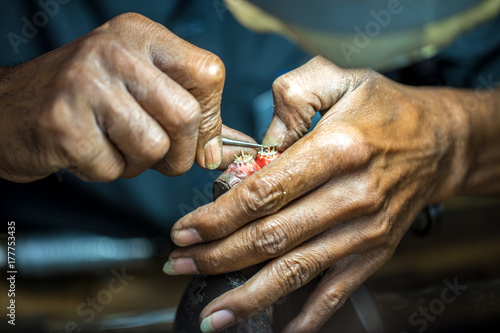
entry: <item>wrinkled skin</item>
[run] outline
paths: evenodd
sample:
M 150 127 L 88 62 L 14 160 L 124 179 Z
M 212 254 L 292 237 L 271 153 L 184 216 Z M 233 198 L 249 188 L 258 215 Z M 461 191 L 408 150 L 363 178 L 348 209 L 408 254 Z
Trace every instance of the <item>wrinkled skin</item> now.
M 263 262 L 267 263 L 245 284 L 218 297 L 203 310 L 200 316 L 216 330 L 234 325 L 270 306 L 279 299 L 310 281 L 321 272 L 325 274 L 297 317 L 285 328 L 285 332 L 315 332 L 337 310 L 360 284 L 389 259 L 406 231 L 421 209 L 455 194 L 470 192 L 499 193 L 499 138 L 498 93 L 487 92 L 480 96 L 477 109 L 467 111 L 461 102 L 470 92 L 444 88 L 417 88 L 400 85 L 370 70 L 344 70 L 318 56 L 305 65 L 277 79 L 273 86 L 275 107 L 275 116 L 264 140 L 264 145 L 277 145 L 283 152 L 279 158 L 262 170 L 244 181 L 214 202 L 200 208 L 178 221 L 172 231 L 172 238 L 179 246 L 188 246 L 174 251 L 168 260 L 174 274 L 218 274 L 237 270 Z M 314 130 L 305 135 L 315 112 L 321 112 L 323 117 Z M 473 124 L 480 124 L 481 131 L 474 137 L 470 135 Z M 484 172 L 489 162 L 497 171 Z M 482 165 L 483 177 L 479 171 L 472 167 Z M 474 149 L 480 143 L 483 151 Z
M 33 60 L 12 68 L 0 69 L 0 177 L 11 181 L 26 182 L 42 178 L 62 168 L 67 168 L 82 179 L 92 181 L 110 181 L 120 177 L 133 177 L 152 167 L 170 177 L 187 171 L 195 160 L 200 166 L 212 169 L 219 167 L 221 160 L 221 134 L 220 103 L 225 74 L 224 65 L 216 55 L 192 45 L 176 36 L 164 27 L 138 14 L 128 13 L 116 17 L 88 34 L 69 44 Z M 227 137 L 252 140 L 233 130 L 224 129 Z M 236 150 L 227 149 L 223 159 L 226 166 Z

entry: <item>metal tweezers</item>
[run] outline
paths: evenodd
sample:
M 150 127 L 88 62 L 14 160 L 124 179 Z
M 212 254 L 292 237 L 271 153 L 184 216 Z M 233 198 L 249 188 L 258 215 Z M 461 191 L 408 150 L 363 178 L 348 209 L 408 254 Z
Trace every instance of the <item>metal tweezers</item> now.
M 223 137 L 222 138 L 222 143 L 225 145 L 237 146 L 241 147 L 252 148 L 262 148 L 262 145 L 260 144 L 249 142 L 238 140 L 231 139 Z

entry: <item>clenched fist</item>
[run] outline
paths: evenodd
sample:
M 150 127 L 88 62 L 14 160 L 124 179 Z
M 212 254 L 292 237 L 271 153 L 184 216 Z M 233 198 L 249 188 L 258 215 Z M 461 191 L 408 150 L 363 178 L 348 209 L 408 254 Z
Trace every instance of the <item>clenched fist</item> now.
M 173 242 L 185 247 L 174 251 L 165 267 L 168 274 L 218 274 L 242 269 L 260 263 L 265 263 L 261 269 L 243 285 L 222 295 L 210 303 L 200 314 L 205 332 L 218 331 L 241 322 L 271 306 L 282 297 L 303 286 L 321 273 L 325 273 L 299 314 L 286 328 L 285 332 L 315 332 L 337 310 L 360 284 L 389 259 L 403 236 L 422 208 L 456 194 L 473 193 L 500 193 L 500 127 L 498 91 L 473 91 L 445 88 L 416 88 L 398 84 L 370 70 L 348 70 L 340 68 L 319 56 L 305 65 L 277 79 L 273 86 L 275 114 L 263 145 L 276 145 L 284 152 L 272 163 L 248 178 L 212 203 L 198 209 L 177 222 L 172 231 Z M 323 117 L 314 130 L 307 134 L 314 112 L 321 112 Z M 475 98 L 475 108 L 469 107 L 469 98 Z
M 222 159 L 220 104 L 225 75 L 223 63 L 214 54 L 198 48 L 179 38 L 164 27 L 138 14 L 128 13 L 116 17 L 90 33 L 67 45 L 14 68 L 0 69 L 0 177 L 13 181 L 24 182 L 40 179 L 62 168 L 67 168 L 84 180 L 99 181 L 111 181 L 118 177 L 134 177 L 151 167 L 167 175 L 180 175 L 190 168 L 194 160 L 203 167 L 212 169 L 218 167 Z

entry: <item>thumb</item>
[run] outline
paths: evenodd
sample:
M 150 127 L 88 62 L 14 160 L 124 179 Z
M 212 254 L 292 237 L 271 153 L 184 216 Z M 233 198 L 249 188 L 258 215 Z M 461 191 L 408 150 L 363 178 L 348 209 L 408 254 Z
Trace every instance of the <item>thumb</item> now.
M 224 84 L 225 74 L 225 70 L 224 65 L 220 59 L 213 54 L 203 50 L 198 51 L 203 54 L 196 60 L 191 60 L 197 65 L 192 65 L 191 71 L 193 72 L 189 80 L 195 80 L 194 84 L 187 84 L 182 81 L 187 79 L 187 77 L 178 80 L 187 87 L 189 91 L 199 102 L 201 109 L 201 118 L 198 133 L 198 140 L 196 152 L 196 162 L 201 166 L 208 169 L 216 169 L 221 164 L 222 156 L 222 145 L 221 136 L 222 124 L 220 111 L 221 99 Z
M 198 134 L 198 141 L 196 155 L 196 162 L 201 166 L 208 169 L 216 169 L 221 164 L 222 156 L 222 143 L 221 139 L 222 123 L 220 111 L 222 90 L 223 90 L 225 75 L 225 69 L 223 63 L 217 56 L 210 54 L 205 64 L 199 66 L 197 73 L 200 84 L 190 90 L 191 94 L 199 101 L 201 108 L 201 119 Z
M 159 52 L 167 58 L 160 60 L 156 59 L 155 64 L 195 97 L 201 107 L 201 114 L 196 151 L 196 163 L 202 167 L 210 169 L 215 169 L 220 165 L 222 156 L 222 147 L 221 136 L 222 124 L 220 112 L 221 99 L 225 78 L 225 67 L 221 59 L 215 54 L 197 47 L 185 41 L 170 33 L 170 49 L 177 50 L 167 54 Z
M 284 150 L 306 134 L 311 126 L 311 120 L 317 112 L 326 112 L 331 108 L 345 95 L 351 91 L 361 82 L 358 78 L 364 71 L 342 69 L 323 57 L 317 56 L 302 66 L 279 77 L 273 84 L 274 116 L 263 140 L 263 146 L 277 146 L 279 150 Z

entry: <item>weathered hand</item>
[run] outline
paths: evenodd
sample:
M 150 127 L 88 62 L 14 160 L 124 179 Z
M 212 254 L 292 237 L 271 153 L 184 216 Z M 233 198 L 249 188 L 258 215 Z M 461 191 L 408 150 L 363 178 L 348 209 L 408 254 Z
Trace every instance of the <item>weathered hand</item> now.
M 287 148 L 278 159 L 241 183 L 214 202 L 200 208 L 178 221 L 171 232 L 174 242 L 181 246 L 203 243 L 175 250 L 166 268 L 172 274 L 215 274 L 237 270 L 262 262 L 268 263 L 242 286 L 224 294 L 209 304 L 201 314 L 207 324 L 218 330 L 242 321 L 261 311 L 326 270 L 321 282 L 310 296 L 299 316 L 284 330 L 288 332 L 310 332 L 319 329 L 361 283 L 390 258 L 400 240 L 420 210 L 426 205 L 438 202 L 456 192 L 466 171 L 465 155 L 467 124 L 461 107 L 450 89 L 413 88 L 398 84 L 370 70 L 345 70 L 318 56 L 305 65 L 277 79 L 273 86 L 275 106 L 275 116 L 265 139 L 265 144 Z M 314 130 L 305 136 L 315 112 L 323 112 L 323 117 Z
M 224 66 L 218 57 L 181 39 L 162 26 L 138 14 L 129 13 L 118 16 L 81 38 L 59 49 L 16 67 L 0 70 L 0 177 L 14 181 L 29 181 L 41 178 L 66 166 L 84 180 L 109 181 L 119 177 L 133 177 L 152 167 L 167 175 L 178 175 L 188 170 L 195 159 L 201 166 L 213 169 L 219 165 L 221 157 L 221 133 L 220 102 L 225 76 Z

